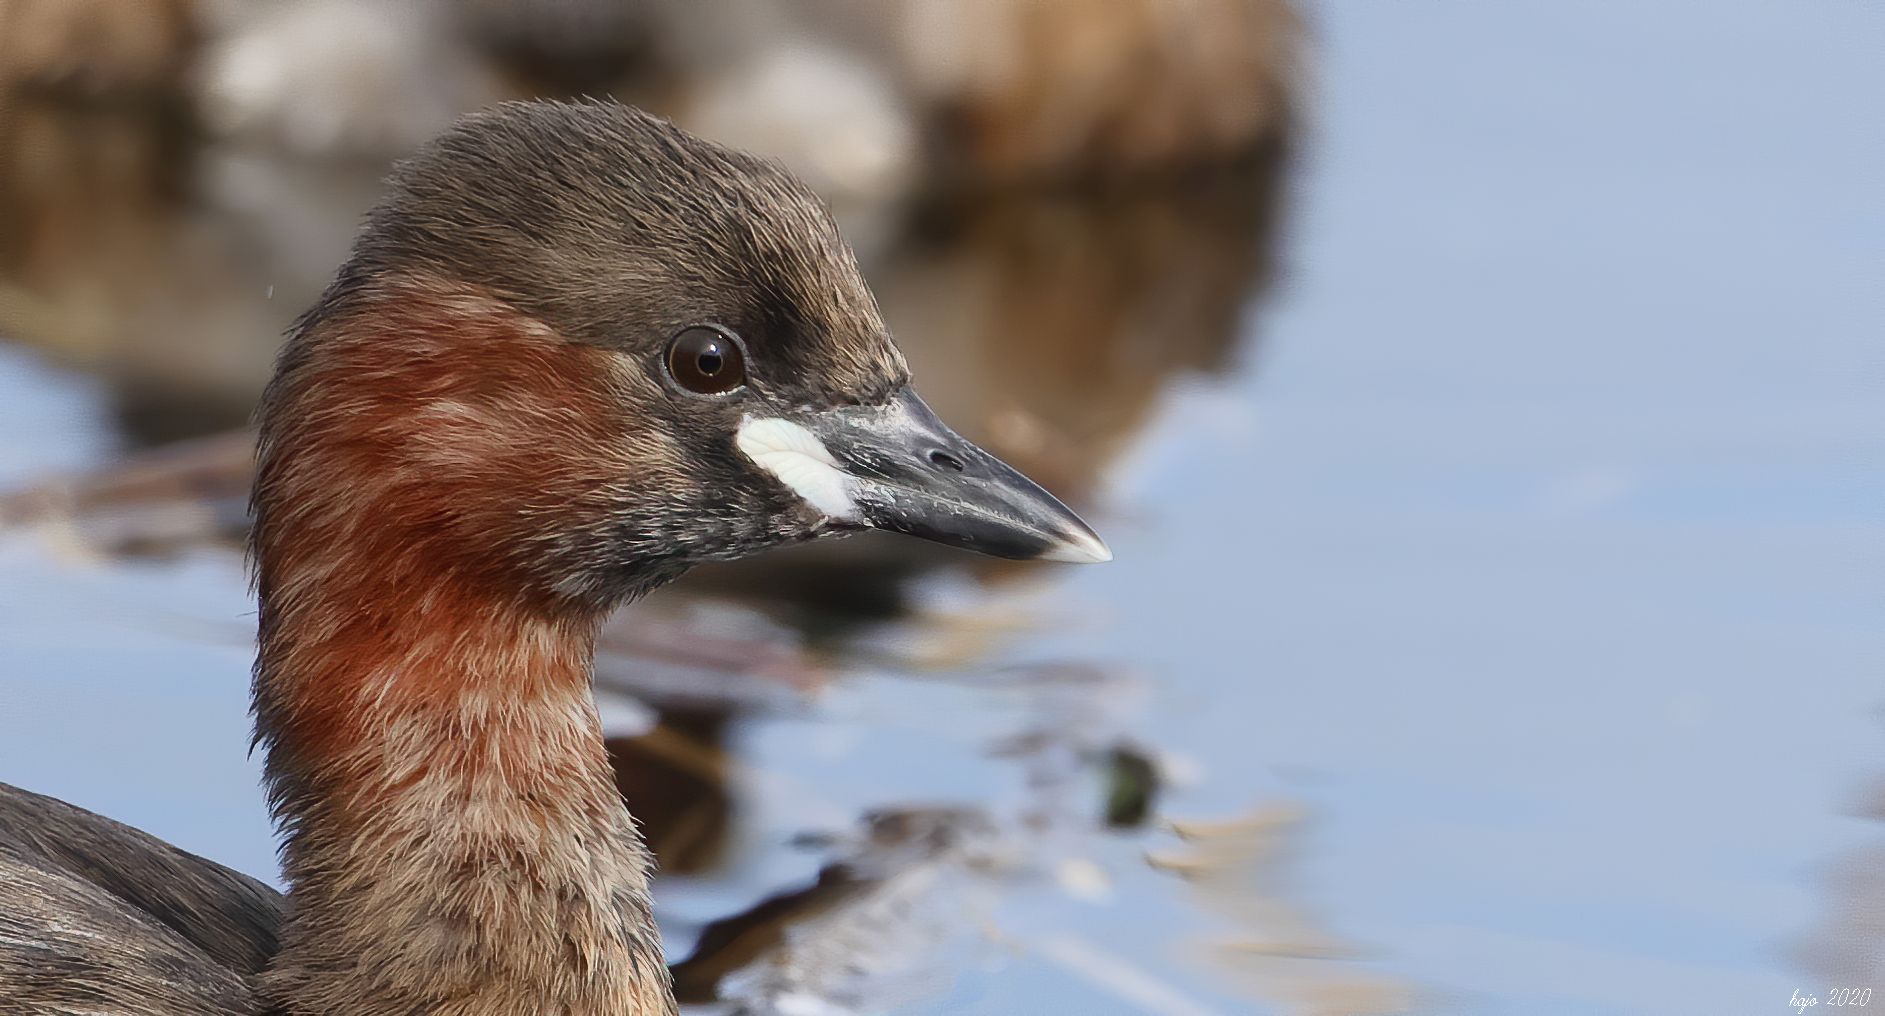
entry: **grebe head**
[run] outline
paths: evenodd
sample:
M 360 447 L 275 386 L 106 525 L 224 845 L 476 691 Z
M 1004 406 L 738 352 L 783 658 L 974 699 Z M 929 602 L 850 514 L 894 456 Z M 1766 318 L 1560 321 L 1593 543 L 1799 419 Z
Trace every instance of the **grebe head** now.
M 944 426 L 919 399 L 855 262 L 822 203 L 778 166 L 692 138 L 661 120 L 615 104 L 512 104 L 470 117 L 400 168 L 334 285 L 296 329 L 264 406 L 257 537 L 267 595 L 271 559 L 292 557 L 283 543 L 345 545 L 394 577 L 419 568 L 501 582 L 555 599 L 604 607 L 702 561 L 736 557 L 773 545 L 870 527 L 899 531 L 999 556 L 1097 562 L 1111 557 L 1103 542 L 1056 498 Z

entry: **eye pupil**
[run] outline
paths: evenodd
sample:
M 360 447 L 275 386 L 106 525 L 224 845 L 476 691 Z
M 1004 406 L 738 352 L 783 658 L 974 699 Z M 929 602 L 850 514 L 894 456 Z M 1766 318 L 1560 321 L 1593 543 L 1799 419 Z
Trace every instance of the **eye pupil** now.
M 666 355 L 667 373 L 679 387 L 696 394 L 713 395 L 728 393 L 744 384 L 746 379 L 744 346 L 732 334 L 717 327 L 702 325 L 682 329 L 669 343 Z

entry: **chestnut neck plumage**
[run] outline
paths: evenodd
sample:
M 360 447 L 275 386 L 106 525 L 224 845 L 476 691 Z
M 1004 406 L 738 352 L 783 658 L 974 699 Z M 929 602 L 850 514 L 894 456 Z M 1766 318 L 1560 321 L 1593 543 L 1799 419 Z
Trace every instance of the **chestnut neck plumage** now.
M 589 680 L 599 609 L 559 599 L 505 556 L 521 539 L 515 501 L 537 473 L 561 468 L 544 449 L 563 446 L 573 461 L 593 451 L 578 378 L 596 365 L 496 302 L 446 285 L 393 287 L 304 324 L 265 403 L 254 544 L 261 604 L 261 642 L 253 694 L 271 798 L 282 827 L 291 916 L 260 990 L 275 1012 L 332 1016 L 558 1013 L 574 1016 L 664 1016 L 675 1011 L 648 896 L 649 858 L 610 775 Z M 513 434 L 520 399 L 539 401 L 521 416 L 573 431 Z

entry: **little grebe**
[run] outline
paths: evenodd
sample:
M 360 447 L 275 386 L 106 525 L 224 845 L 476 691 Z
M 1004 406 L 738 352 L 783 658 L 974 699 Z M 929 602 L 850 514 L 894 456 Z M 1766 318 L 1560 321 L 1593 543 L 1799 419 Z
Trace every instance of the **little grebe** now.
M 648 855 L 609 773 L 589 681 L 594 632 L 609 610 L 700 563 L 861 528 L 891 529 L 1000 556 L 1098 562 L 1111 556 L 1097 536 L 1051 495 L 949 430 L 920 401 L 850 253 L 819 200 L 775 165 L 695 139 L 663 121 L 615 104 L 514 104 L 470 117 L 402 167 L 329 290 L 294 328 L 262 405 L 253 548 L 261 616 L 253 699 L 270 800 L 282 831 L 285 893 L 73 806 L 0 785 L 0 1013 L 647 1016 L 675 1012 L 648 893 Z

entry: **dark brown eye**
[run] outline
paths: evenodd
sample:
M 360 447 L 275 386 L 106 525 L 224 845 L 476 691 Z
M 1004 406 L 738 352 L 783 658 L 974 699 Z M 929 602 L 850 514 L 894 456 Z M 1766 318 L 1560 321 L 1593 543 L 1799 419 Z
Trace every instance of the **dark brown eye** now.
M 743 346 L 730 334 L 712 327 L 694 326 L 682 330 L 670 341 L 666 359 L 668 370 L 674 381 L 686 390 L 699 394 L 723 394 L 742 386 L 747 378 Z

